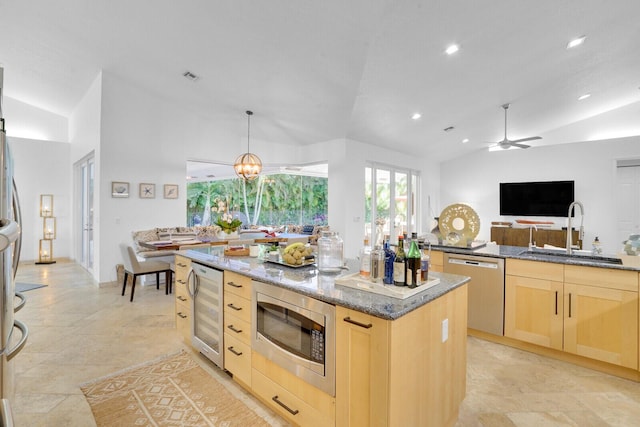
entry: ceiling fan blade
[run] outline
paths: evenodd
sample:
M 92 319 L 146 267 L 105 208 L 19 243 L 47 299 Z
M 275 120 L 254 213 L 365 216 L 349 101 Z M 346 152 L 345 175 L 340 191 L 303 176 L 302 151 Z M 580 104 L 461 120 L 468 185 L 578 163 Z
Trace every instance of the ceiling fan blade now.
M 523 138 L 511 141 L 512 143 L 516 143 L 529 141 L 542 139 L 542 137 L 538 136 L 533 136 L 535 137 L 531 137 Z
M 513 142 L 512 141 L 511 146 L 512 146 L 524 149 L 529 148 L 530 148 L 530 146 L 525 144 L 521 144 Z

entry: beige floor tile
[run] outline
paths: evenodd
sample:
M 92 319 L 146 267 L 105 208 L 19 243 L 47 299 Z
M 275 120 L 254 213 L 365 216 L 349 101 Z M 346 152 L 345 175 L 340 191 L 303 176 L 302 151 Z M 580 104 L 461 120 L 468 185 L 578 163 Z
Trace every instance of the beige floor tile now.
M 51 266 L 24 265 L 19 269 L 18 280 L 23 282 L 46 283 L 48 287 L 26 292 L 27 304 L 16 316 L 30 327 L 29 341 L 21 353 L 15 358 L 16 388 L 14 411 L 16 426 L 95 426 L 90 409 L 79 388 L 80 384 L 182 349 L 191 350 L 182 343 L 174 324 L 174 299 L 153 286 L 137 287 L 134 302 L 129 302 L 129 287 L 125 297 L 121 296 L 119 286 L 98 287 L 83 269 L 72 263 L 58 263 Z M 530 353 L 470 337 L 468 343 L 467 395 L 461 407 L 457 427 L 585 426 L 590 427 L 613 426 L 640 427 L 640 384 Z M 194 354 L 197 361 L 236 396 L 258 411 L 273 419 L 273 425 L 287 425 L 281 419 L 232 381 L 228 375 L 198 354 Z

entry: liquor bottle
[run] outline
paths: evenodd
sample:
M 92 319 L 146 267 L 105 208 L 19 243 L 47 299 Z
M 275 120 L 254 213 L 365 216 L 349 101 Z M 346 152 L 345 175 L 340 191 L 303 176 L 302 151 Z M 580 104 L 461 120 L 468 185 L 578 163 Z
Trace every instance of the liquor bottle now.
M 383 280 L 384 284 L 392 285 L 394 284 L 394 280 L 393 276 L 394 270 L 395 253 L 390 247 L 388 238 L 384 243 L 385 263 L 384 274 L 384 278 Z
M 380 245 L 376 245 L 373 251 L 371 251 L 370 258 L 371 265 L 370 270 L 370 277 L 371 281 L 378 283 L 382 282 L 384 277 L 385 259 L 385 254 Z
M 393 265 L 393 273 L 394 285 L 399 286 L 406 286 L 406 263 L 404 247 L 403 236 L 399 236 L 399 237 L 395 259 Z
M 360 251 L 359 260 L 360 258 L 360 269 L 359 273 L 362 278 L 370 279 L 371 269 L 370 271 L 371 265 L 371 249 L 368 245 L 368 240 L 365 240 L 365 244 Z
M 421 268 L 422 279 L 422 283 L 426 283 L 428 280 L 428 275 L 430 260 L 431 248 L 431 244 L 429 241 L 428 246 L 428 250 L 423 247 L 422 249 Z
M 411 241 L 410 248 L 406 256 L 406 283 L 410 288 L 414 288 L 420 285 L 421 281 L 421 254 L 420 250 L 418 246 L 417 239 L 412 239 Z

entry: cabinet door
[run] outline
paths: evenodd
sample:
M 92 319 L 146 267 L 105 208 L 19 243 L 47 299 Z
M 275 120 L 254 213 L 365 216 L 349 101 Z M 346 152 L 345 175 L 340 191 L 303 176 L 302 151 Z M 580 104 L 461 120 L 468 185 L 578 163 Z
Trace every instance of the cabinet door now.
M 444 260 L 444 253 L 440 251 L 431 251 L 429 270 L 432 271 L 441 273 L 443 272 Z
M 562 282 L 518 276 L 507 275 L 505 286 L 505 336 L 527 342 L 560 350 L 562 349 L 563 341 L 562 331 L 563 327 L 563 313 L 562 292 L 563 286 Z
M 630 291 L 565 283 L 564 288 L 565 310 L 564 333 L 565 351 L 598 360 L 634 369 L 638 369 L 638 293 Z
M 386 426 L 388 422 L 388 396 L 389 384 L 388 380 L 389 364 L 389 321 L 338 306 L 336 310 L 336 346 L 339 350 L 336 355 L 336 426 Z

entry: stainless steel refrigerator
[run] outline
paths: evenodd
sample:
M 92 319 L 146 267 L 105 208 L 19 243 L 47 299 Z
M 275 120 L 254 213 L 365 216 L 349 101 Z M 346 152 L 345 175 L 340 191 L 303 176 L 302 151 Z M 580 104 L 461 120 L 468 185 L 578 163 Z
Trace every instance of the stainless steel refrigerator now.
M 0 426 L 13 426 L 11 404 L 14 392 L 14 375 L 12 359 L 19 353 L 26 343 L 28 332 L 27 326 L 15 318 L 15 313 L 23 307 L 26 301 L 23 295 L 15 291 L 15 279 L 21 246 L 20 219 L 20 210 L 15 183 L 13 179 L 13 163 L 9 146 L 6 140 L 5 123 L 2 111 L 3 81 L 3 68 L 0 67 L 0 238 L 0 409 Z M 16 296 L 21 301 L 15 306 Z

